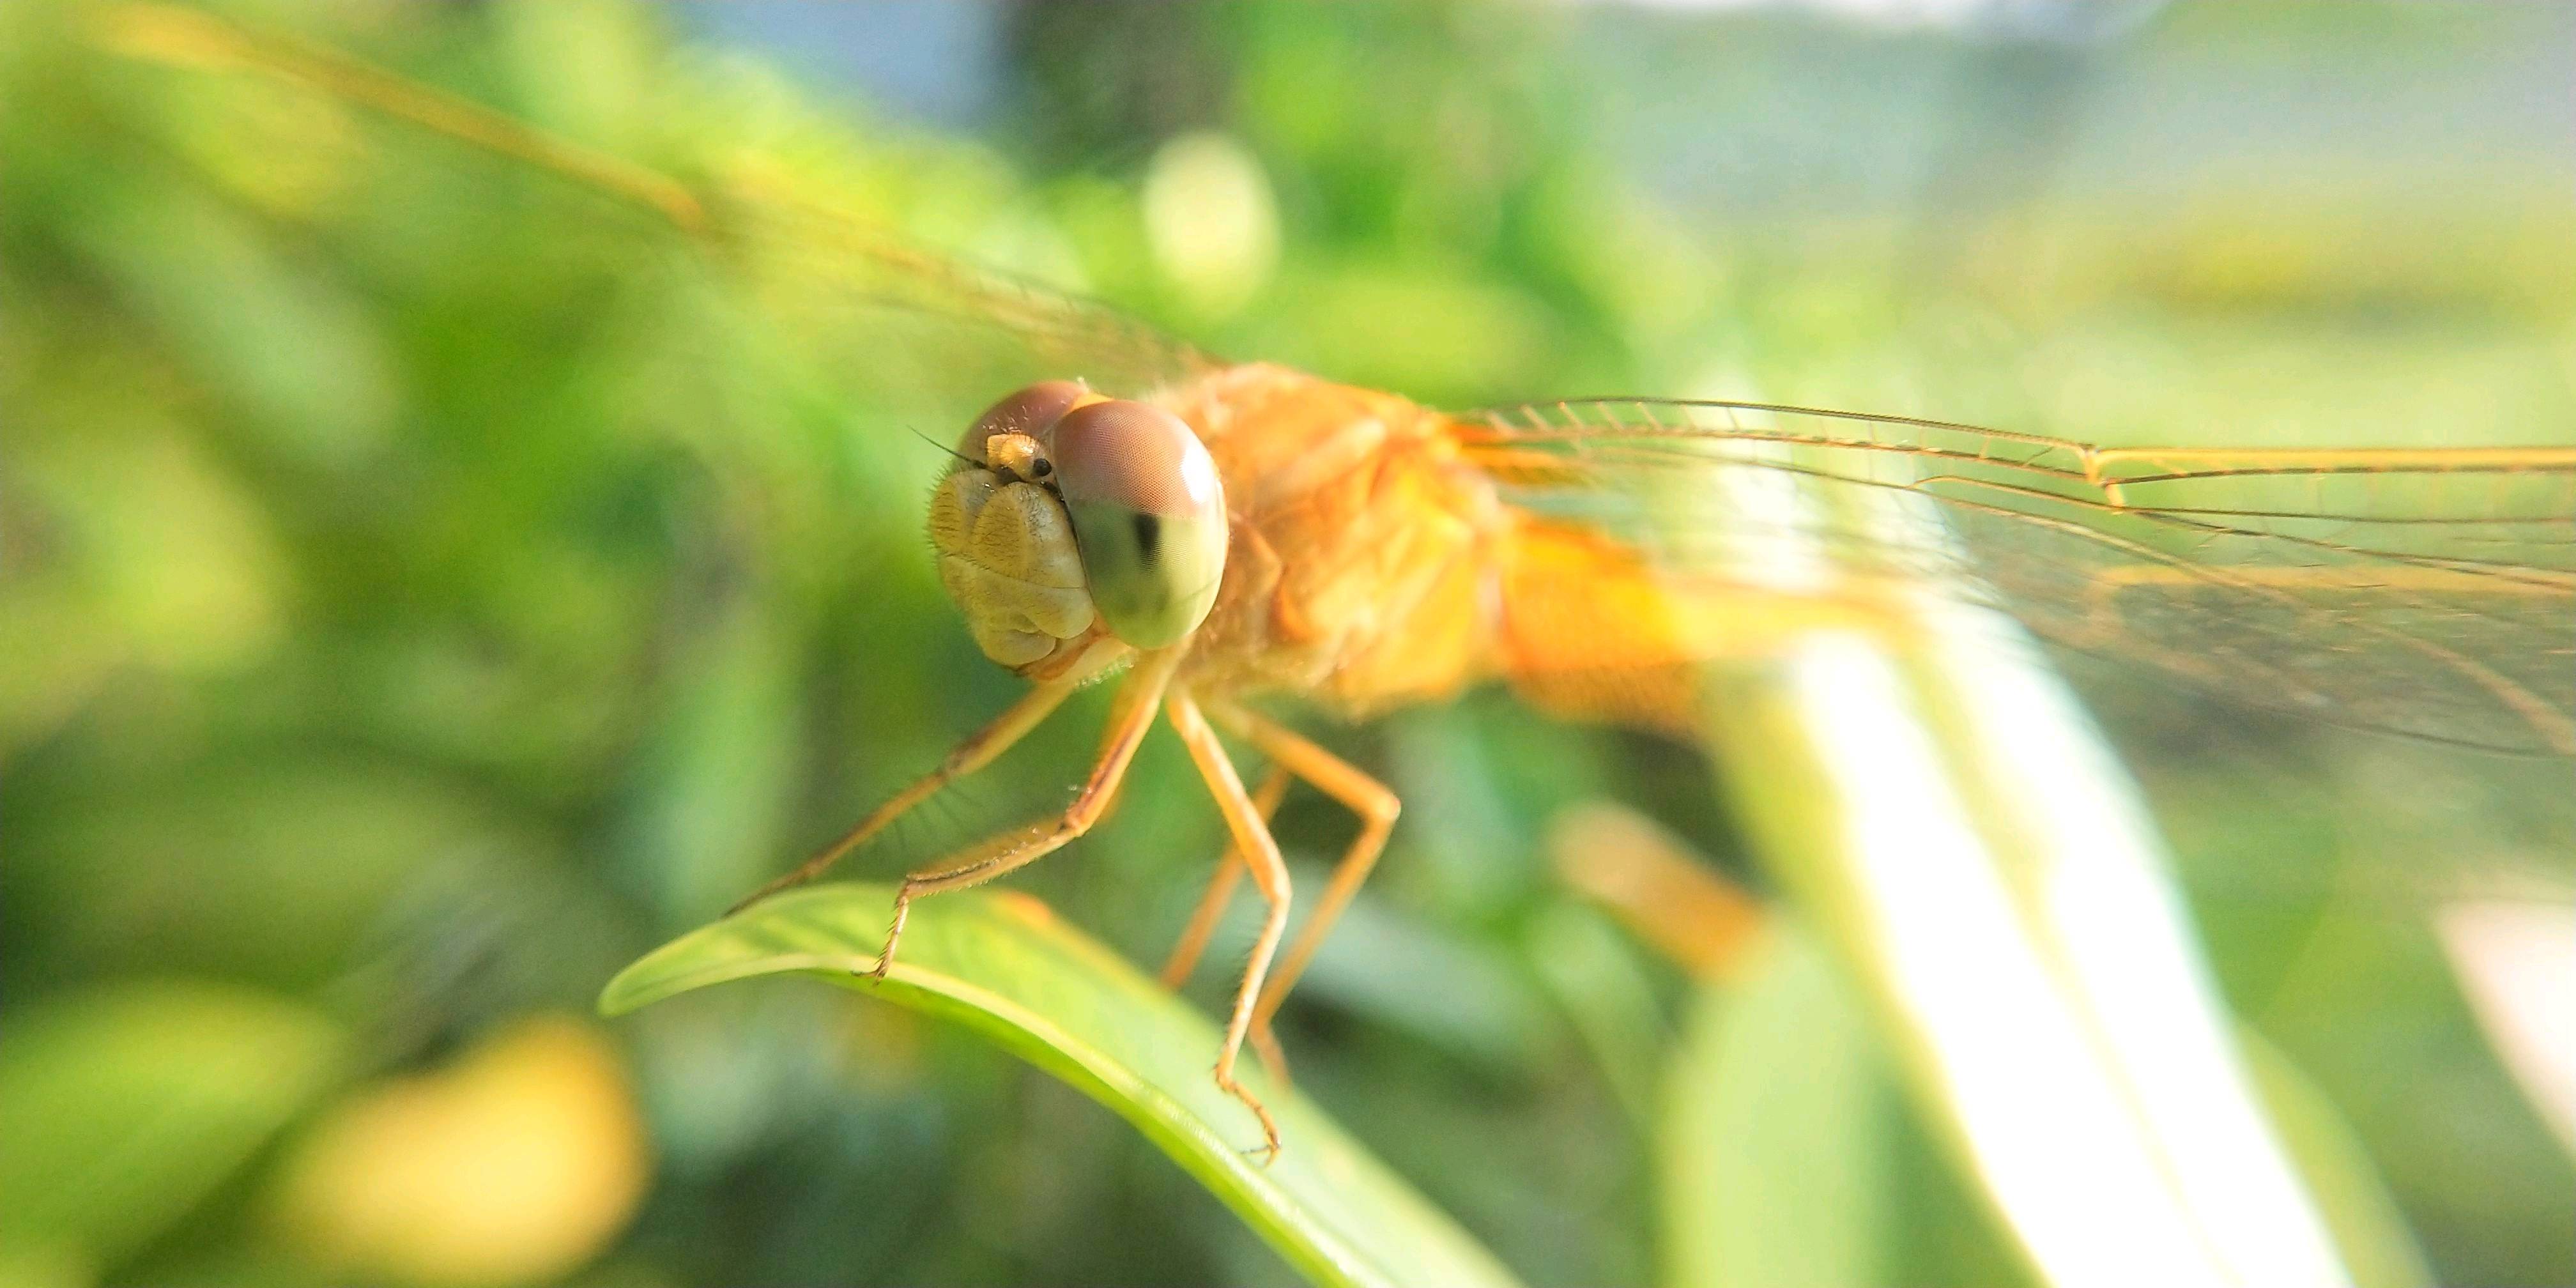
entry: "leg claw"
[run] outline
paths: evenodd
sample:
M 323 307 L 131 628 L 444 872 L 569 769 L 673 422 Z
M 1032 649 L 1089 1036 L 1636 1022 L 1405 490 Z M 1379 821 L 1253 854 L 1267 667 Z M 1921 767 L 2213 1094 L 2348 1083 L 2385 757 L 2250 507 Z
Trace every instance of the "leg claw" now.
M 1256 1118 L 1264 1136 L 1264 1145 L 1243 1151 L 1247 1156 L 1259 1155 L 1265 1168 L 1275 1161 L 1281 1149 L 1281 1140 L 1276 1124 L 1270 1113 L 1255 1096 L 1229 1076 L 1228 1072 L 1219 1070 L 1216 1079 L 1219 1088 L 1246 1106 Z

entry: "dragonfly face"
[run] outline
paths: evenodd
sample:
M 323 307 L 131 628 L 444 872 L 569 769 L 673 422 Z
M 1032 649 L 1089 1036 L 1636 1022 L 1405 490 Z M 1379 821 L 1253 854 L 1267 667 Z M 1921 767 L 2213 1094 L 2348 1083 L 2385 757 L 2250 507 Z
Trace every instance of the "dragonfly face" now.
M 1169 412 L 1145 404 L 1106 399 L 1073 382 L 1042 382 L 1009 395 L 980 416 L 961 441 L 956 462 L 937 487 L 927 520 L 944 587 L 966 616 L 972 637 L 992 661 L 1023 672 L 1081 656 L 1104 633 L 1118 644 L 1143 651 L 1168 647 L 1188 636 L 1209 613 L 1221 579 L 1228 535 L 1222 486 L 1212 459 L 1189 427 Z

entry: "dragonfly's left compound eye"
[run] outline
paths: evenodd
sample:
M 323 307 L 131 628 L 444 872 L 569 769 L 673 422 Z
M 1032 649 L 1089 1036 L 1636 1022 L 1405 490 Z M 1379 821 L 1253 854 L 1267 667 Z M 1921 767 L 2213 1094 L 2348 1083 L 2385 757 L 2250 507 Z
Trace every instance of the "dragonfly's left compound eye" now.
M 1056 481 L 1072 521 L 1091 597 L 1103 621 L 1120 640 L 1140 649 L 1166 648 L 1194 631 L 1213 605 L 1225 562 L 1229 530 L 1221 483 L 1212 458 L 1188 425 L 1170 413 L 1140 402 L 1102 401 L 1072 410 L 1056 423 L 1052 444 Z
M 1082 398 L 1093 396 L 1081 383 L 1070 381 L 1045 381 L 1025 387 L 1001 399 L 983 412 L 960 440 L 958 454 L 977 464 L 991 464 L 987 459 L 987 442 L 994 434 L 1021 434 L 1042 440 L 1053 425 Z

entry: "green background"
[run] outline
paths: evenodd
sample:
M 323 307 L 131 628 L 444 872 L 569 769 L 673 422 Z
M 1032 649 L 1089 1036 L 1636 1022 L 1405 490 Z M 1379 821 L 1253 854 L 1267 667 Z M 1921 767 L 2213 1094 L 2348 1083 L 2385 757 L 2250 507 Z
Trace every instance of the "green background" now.
M 0 16 L 0 845 L 6 848 L 0 1194 L 56 1200 L 1 1232 L 0 1278 L 27 1282 L 330 1283 L 333 1273 L 264 1216 L 281 1150 L 365 1078 L 431 1066 L 521 1013 L 584 1008 L 619 964 L 710 916 L 925 766 L 1014 693 L 941 599 L 916 525 L 949 419 L 1002 389 L 819 279 L 769 295 L 715 289 L 629 211 L 281 82 L 109 57 L 94 10 L 37 4 Z M 765 41 L 759 12 L 587 4 L 242 13 L 390 63 L 597 147 L 679 174 L 747 150 L 792 186 L 952 250 L 1098 295 L 1223 354 L 1277 359 L 1449 405 L 1604 392 L 1740 396 L 1955 419 L 2103 441 L 2576 442 L 2576 153 L 2567 146 L 2569 14 L 2553 7 L 2175 5 L 1955 29 L 1751 14 L 1441 4 L 1408 10 L 1039 6 L 994 12 L 963 109 L 835 64 L 922 11 L 866 8 Z M 1606 794 L 1653 813 L 1754 885 L 1697 755 L 1641 736 L 1559 726 L 1487 694 L 1323 736 L 1408 801 L 1388 859 L 1282 1020 L 1304 1091 L 1531 1283 L 1692 1282 L 1659 1198 L 1678 1148 L 1732 1157 L 1731 1222 L 1799 1230 L 1799 1144 L 1757 1140 L 1671 1090 L 1728 1048 L 1736 1075 L 1854 1039 L 1833 1017 L 1787 1025 L 1813 964 L 1794 954 L 1732 1013 L 1561 885 L 1534 839 L 1562 806 Z M 2350 1129 L 2439 1283 L 2564 1283 L 2576 1261 L 2576 1174 L 2491 1056 L 2448 971 L 2428 914 L 2462 893 L 2569 886 L 2576 843 L 2564 765 L 2482 757 L 2252 715 L 2119 674 L 2077 673 L 2158 807 L 2226 998 Z M 1110 1114 L 961 1032 L 816 988 L 770 983 L 679 998 L 611 1028 L 643 1101 L 655 1162 L 643 1210 L 574 1282 L 1289 1282 L 1288 1268 Z M 1111 823 L 1015 883 L 1134 959 L 1160 958 L 1222 838 L 1177 746 L 1157 735 Z M 1901 1104 L 1868 1078 L 1798 1089 L 1885 1169 L 1855 1180 L 1873 1241 L 1816 1224 L 1825 1266 L 1899 1283 L 1985 1283 L 2020 1274 Z M 1200 133 L 1264 176 L 1276 255 L 1213 290 L 1155 237 L 1145 194 Z M 876 879 L 1062 799 L 1105 705 L 1089 693 L 1014 756 L 853 863 Z M 1347 818 L 1301 794 L 1279 827 L 1306 889 L 1346 835 Z

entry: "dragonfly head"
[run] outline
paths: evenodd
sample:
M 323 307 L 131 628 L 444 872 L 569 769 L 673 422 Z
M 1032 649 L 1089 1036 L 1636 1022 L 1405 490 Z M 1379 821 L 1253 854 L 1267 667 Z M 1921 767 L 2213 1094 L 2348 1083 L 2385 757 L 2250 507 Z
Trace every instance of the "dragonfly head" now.
M 955 464 L 934 493 L 928 521 L 943 585 L 967 617 L 970 633 L 987 656 L 1006 667 L 1028 672 L 1087 649 L 1102 635 L 1135 649 L 1167 648 L 1195 631 L 1213 604 L 1225 559 L 1228 528 L 1221 483 L 1212 459 L 1185 422 L 1152 405 L 1104 398 L 1075 382 L 1044 382 L 1018 391 L 988 409 L 962 437 Z

